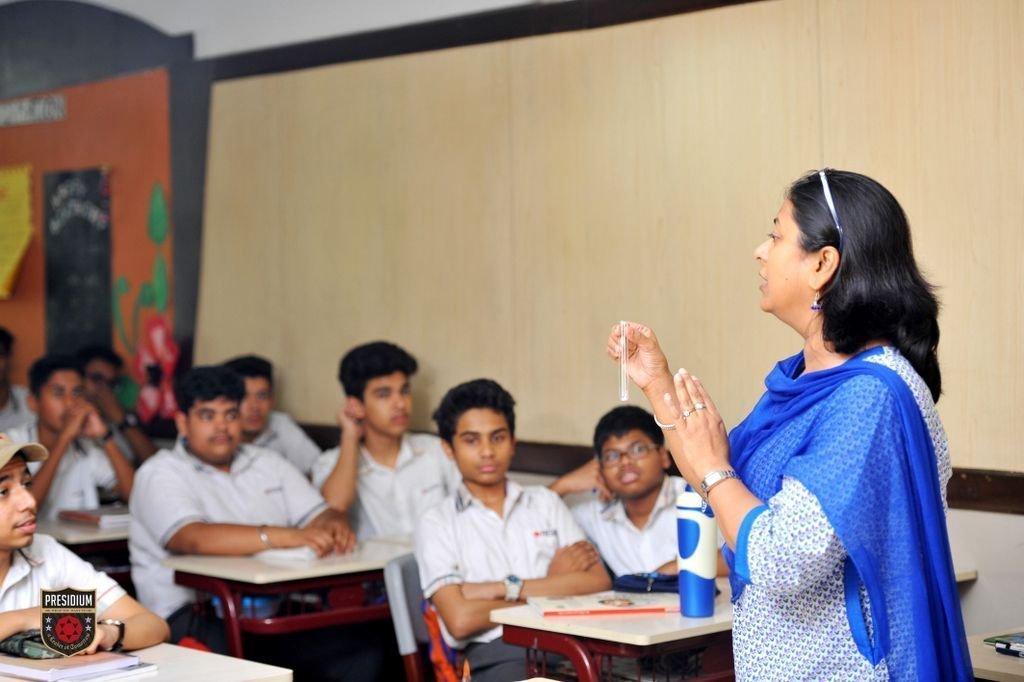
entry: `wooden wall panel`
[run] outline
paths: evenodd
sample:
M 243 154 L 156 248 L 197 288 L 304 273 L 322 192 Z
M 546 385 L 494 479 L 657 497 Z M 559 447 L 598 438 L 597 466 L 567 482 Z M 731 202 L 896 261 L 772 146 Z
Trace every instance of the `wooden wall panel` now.
M 974 2 L 967 0 L 878 0 L 851 2 L 821 1 L 824 157 L 829 165 L 860 170 L 883 182 L 899 199 L 910 217 L 916 254 L 942 301 L 940 356 L 945 394 L 938 404 L 950 439 L 953 463 L 966 467 L 1024 471 L 1020 406 L 1024 396 L 1024 319 L 1021 314 L 1024 279 L 1024 4 L 1018 0 Z
M 488 374 L 510 383 L 513 354 L 507 60 L 505 45 L 493 45 L 217 85 L 214 94 L 206 239 L 196 360 L 209 363 L 248 350 L 268 355 L 280 367 L 282 403 L 306 421 L 331 421 L 338 401 L 337 362 L 351 345 L 381 338 L 399 341 L 422 360 L 414 420 L 424 426 L 440 392 L 453 382 Z
M 330 423 L 337 401 L 336 362 L 346 347 L 377 337 L 403 343 L 421 359 L 415 426 L 429 428 L 428 412 L 448 386 L 484 374 L 505 383 L 519 401 L 520 438 L 539 441 L 586 444 L 597 415 L 615 404 L 616 368 L 602 356 L 603 336 L 620 316 L 647 321 L 660 333 L 673 363 L 693 370 L 711 388 L 733 424 L 750 408 L 773 361 L 801 347 L 797 335 L 759 311 L 754 249 L 770 226 L 788 182 L 823 163 L 863 171 L 889 185 L 911 215 L 920 259 L 943 290 L 943 356 L 949 392 L 941 404 L 959 467 L 1024 470 L 1011 410 L 1021 396 L 1020 328 L 1022 183 L 1021 4 L 1016 2 L 774 0 L 638 23 L 221 83 L 215 86 L 197 360 L 210 362 L 245 350 L 265 353 L 280 366 L 283 404 L 305 422 Z
M 516 47 L 512 56 L 517 330 L 522 331 L 516 356 L 524 436 L 545 441 L 587 443 L 598 416 L 616 404 L 617 368 L 603 356 L 603 340 L 618 318 L 644 320 L 658 333 L 673 362 L 694 371 L 716 392 L 724 412 L 735 423 L 762 392 L 761 379 L 777 357 L 799 350 L 800 338 L 758 309 L 757 268 L 751 252 L 769 230 L 787 181 L 819 163 L 817 80 L 802 78 L 800 64 L 816 51 L 813 2 L 755 4 L 589 32 L 528 40 Z M 787 41 L 766 40 L 764 35 L 790 35 Z M 750 125 L 750 111 L 758 111 L 758 125 Z M 798 125 L 804 134 L 789 134 Z

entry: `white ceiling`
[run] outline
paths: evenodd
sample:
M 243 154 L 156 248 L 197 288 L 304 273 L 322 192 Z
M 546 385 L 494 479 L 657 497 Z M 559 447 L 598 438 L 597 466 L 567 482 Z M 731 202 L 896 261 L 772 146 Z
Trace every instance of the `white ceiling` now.
M 546 0 L 406 0 L 88 0 L 94 4 L 136 17 L 171 35 L 193 33 L 196 57 L 203 58 L 423 22 L 448 17 L 470 14 L 523 4 L 540 4 Z M 17 0 L 0 0 L 1 5 Z

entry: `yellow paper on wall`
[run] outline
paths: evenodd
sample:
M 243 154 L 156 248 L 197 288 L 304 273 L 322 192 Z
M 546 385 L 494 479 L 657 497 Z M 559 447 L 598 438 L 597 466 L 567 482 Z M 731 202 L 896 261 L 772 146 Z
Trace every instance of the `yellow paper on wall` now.
M 21 262 L 29 245 L 31 237 L 31 196 L 30 189 L 31 167 L 27 165 L 0 168 L 0 300 L 11 297 Z

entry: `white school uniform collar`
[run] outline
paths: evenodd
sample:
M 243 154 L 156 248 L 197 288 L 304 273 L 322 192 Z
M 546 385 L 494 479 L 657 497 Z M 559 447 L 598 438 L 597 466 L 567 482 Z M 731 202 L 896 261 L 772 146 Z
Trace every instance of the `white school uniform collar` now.
M 674 508 L 676 496 L 670 475 L 665 474 L 659 495 L 644 527 L 639 530 L 644 530 L 649 527 L 660 512 L 667 508 Z M 632 524 L 625 511 L 624 505 L 619 498 L 614 498 L 604 505 L 600 512 L 602 518 L 607 521 Z
M 205 462 L 189 451 L 185 438 L 179 436 L 175 444 L 174 453 L 178 456 L 183 458 L 198 472 L 215 472 L 226 473 L 219 469 Z M 228 474 L 233 475 L 238 474 L 252 465 L 258 455 L 259 451 L 246 444 L 240 444 L 233 457 Z
M 458 514 L 473 506 L 478 506 L 483 509 L 487 509 L 486 505 L 472 494 L 466 486 L 461 480 L 455 492 L 455 509 Z M 507 519 L 511 510 L 520 500 L 524 493 L 523 488 L 517 483 L 510 479 L 506 479 L 506 494 L 503 509 L 503 518 Z
M 398 454 L 393 469 L 380 464 L 369 451 L 364 444 L 360 444 L 361 466 L 361 470 L 369 469 L 382 471 L 390 473 L 398 470 L 414 460 L 414 458 L 424 452 L 423 448 L 414 445 L 410 438 L 408 433 L 402 435 L 402 438 Z
M 12 562 L 0 588 L 0 597 L 29 575 L 32 569 L 43 564 L 44 558 L 40 556 L 36 556 L 31 553 L 32 545 L 23 549 L 12 552 Z

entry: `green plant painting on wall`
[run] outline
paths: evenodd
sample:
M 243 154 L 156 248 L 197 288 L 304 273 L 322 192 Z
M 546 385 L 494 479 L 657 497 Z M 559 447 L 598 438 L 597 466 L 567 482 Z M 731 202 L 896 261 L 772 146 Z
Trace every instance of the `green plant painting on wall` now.
M 139 285 L 127 324 L 122 309 L 122 299 L 132 296 L 132 285 L 124 275 L 117 278 L 114 285 L 112 305 L 115 330 L 122 345 L 131 357 L 129 364 L 135 371 L 135 377 L 125 377 L 120 383 L 118 398 L 126 406 L 135 409 L 143 421 L 148 422 L 157 417 L 173 417 L 175 406 L 171 382 L 180 352 L 174 341 L 168 314 L 170 299 L 170 279 L 165 255 L 167 238 L 170 230 L 169 212 L 163 187 L 158 181 L 151 190 L 147 223 L 147 237 L 157 248 L 152 267 L 151 278 Z

